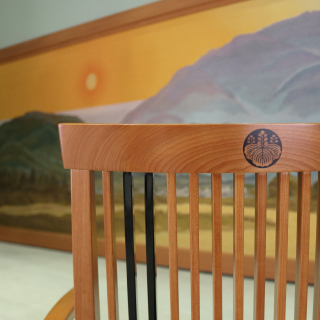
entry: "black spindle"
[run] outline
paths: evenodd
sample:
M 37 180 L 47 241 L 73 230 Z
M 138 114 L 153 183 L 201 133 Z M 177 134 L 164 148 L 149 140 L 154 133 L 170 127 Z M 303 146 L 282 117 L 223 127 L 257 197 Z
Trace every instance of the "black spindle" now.
M 149 320 L 157 320 L 156 305 L 156 277 L 155 254 L 154 226 L 154 206 L 153 183 L 153 173 L 145 173 L 145 215 L 146 237 L 146 247 L 147 269 L 147 275 L 148 297 L 148 310 Z
M 137 320 L 136 287 L 136 267 L 135 263 L 134 240 L 133 215 L 133 205 L 132 182 L 132 176 L 131 172 L 123 172 L 123 184 L 124 206 L 125 230 L 126 256 L 127 278 L 128 309 L 129 320 Z

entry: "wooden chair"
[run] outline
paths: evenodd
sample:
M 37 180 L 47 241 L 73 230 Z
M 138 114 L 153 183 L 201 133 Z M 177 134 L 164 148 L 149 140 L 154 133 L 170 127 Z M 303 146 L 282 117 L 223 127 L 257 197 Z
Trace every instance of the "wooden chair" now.
M 199 267 L 199 173 L 212 173 L 212 205 L 213 219 L 212 230 L 213 236 L 212 251 L 213 290 L 214 319 L 222 319 L 222 230 L 221 173 L 234 173 L 234 273 L 234 320 L 243 320 L 244 278 L 244 173 L 255 173 L 255 224 L 254 319 L 263 320 L 265 307 L 266 216 L 267 182 L 267 172 L 277 172 L 277 204 L 274 311 L 274 320 L 285 319 L 286 299 L 286 280 L 288 233 L 289 172 L 298 172 L 298 213 L 295 305 L 295 320 L 306 319 L 308 277 L 311 171 L 320 171 L 320 124 L 275 124 L 167 125 L 121 125 L 61 124 L 59 127 L 64 167 L 71 169 L 72 223 L 74 274 L 75 320 L 99 319 L 94 182 L 94 170 L 102 171 L 105 229 L 105 246 L 109 319 L 118 320 L 117 283 L 113 197 L 113 171 L 124 171 L 124 198 L 129 320 L 137 318 L 133 228 L 131 172 L 145 172 L 146 216 L 146 242 L 149 319 L 156 319 L 155 265 L 153 211 L 153 172 L 166 173 L 167 177 L 171 319 L 179 320 L 177 242 L 176 188 L 176 173 L 189 173 L 190 191 L 191 314 L 193 320 L 200 320 Z M 314 298 L 314 320 L 320 319 L 319 290 L 320 223 L 318 218 L 317 231 L 316 268 Z
M 74 290 L 72 289 L 64 295 L 56 304 L 50 311 L 46 317 L 45 320 L 70 320 L 74 319 Z

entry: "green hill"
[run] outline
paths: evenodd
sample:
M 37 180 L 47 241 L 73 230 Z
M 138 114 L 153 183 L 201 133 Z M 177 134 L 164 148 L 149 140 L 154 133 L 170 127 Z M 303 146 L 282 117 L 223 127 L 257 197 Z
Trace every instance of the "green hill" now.
M 68 201 L 69 187 L 69 170 L 63 169 L 58 130 L 58 124 L 63 122 L 74 123 L 82 122 L 78 117 L 49 114 L 38 112 L 31 112 L 5 123 L 0 126 L 0 205 L 7 204 L 23 204 L 41 201 L 51 201 L 53 197 L 55 201 Z

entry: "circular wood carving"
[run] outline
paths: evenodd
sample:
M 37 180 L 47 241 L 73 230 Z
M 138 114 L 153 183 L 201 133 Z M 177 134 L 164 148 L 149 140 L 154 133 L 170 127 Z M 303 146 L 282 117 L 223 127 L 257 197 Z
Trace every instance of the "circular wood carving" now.
M 269 167 L 273 165 L 280 159 L 282 151 L 282 144 L 280 139 L 278 135 L 274 132 L 268 129 L 258 129 L 251 132 L 246 138 L 243 145 L 243 152 L 246 159 L 250 164 L 256 167 L 261 168 L 265 168 Z

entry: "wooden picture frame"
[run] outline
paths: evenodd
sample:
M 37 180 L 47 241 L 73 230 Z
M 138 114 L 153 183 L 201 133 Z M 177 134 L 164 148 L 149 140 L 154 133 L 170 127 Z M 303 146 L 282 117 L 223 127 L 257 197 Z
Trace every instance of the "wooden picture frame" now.
M 217 7 L 228 5 L 235 3 L 250 0 L 161 0 L 156 2 L 136 8 L 82 24 L 60 31 L 34 39 L 15 45 L 0 50 L 0 64 L 2 64 L 63 47 L 91 40 L 100 37 L 124 31 L 130 29 L 174 18 Z

